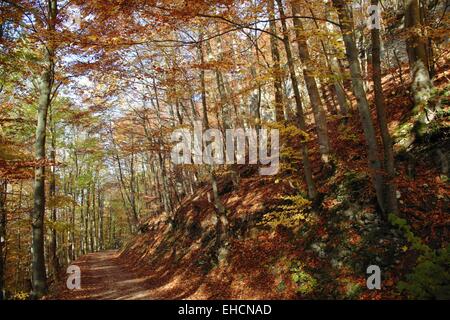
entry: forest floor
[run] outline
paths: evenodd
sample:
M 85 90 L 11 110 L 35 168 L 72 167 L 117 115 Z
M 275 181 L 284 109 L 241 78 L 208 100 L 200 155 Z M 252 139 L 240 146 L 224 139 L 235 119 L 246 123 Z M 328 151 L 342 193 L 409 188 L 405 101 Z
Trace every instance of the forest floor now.
M 140 275 L 132 270 L 120 257 L 120 251 L 106 251 L 85 255 L 73 263 L 81 269 L 81 289 L 77 290 L 63 290 L 59 296 L 53 297 L 50 299 L 91 300 L 121 300 L 158 299 L 158 297 L 152 295 L 153 291 L 147 284 L 147 278 Z

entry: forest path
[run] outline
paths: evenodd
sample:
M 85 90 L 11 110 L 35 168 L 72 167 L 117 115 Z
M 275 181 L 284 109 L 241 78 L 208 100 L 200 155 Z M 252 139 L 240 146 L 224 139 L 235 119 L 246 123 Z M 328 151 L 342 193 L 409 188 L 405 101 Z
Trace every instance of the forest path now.
M 145 286 L 147 278 L 137 274 L 132 268 L 119 258 L 120 251 L 106 251 L 104 252 L 94 253 L 83 256 L 72 264 L 81 268 L 81 290 L 71 290 L 64 288 L 60 293 L 55 296 L 50 297 L 50 299 L 89 300 L 127 300 L 154 299 L 151 295 L 152 290 Z M 64 285 L 67 279 L 61 281 Z

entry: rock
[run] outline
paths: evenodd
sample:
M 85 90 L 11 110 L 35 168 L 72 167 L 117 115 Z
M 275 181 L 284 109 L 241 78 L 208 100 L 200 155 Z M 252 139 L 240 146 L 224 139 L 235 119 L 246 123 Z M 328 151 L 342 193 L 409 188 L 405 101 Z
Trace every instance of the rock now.
M 326 245 L 325 243 L 320 242 L 318 243 L 314 243 L 311 245 L 311 249 L 315 252 L 317 253 L 320 258 L 324 258 L 326 255 L 324 250 Z
M 201 223 L 201 227 L 202 229 L 206 229 L 210 227 L 214 227 L 217 223 L 218 218 L 217 217 L 215 214 L 211 214 L 208 219 L 204 219 Z
M 331 258 L 331 265 L 335 268 L 340 268 L 344 265 L 343 264 L 342 262 L 338 260 L 333 258 L 332 260 Z
M 221 247 L 218 252 L 218 259 L 219 263 L 221 263 L 225 261 L 226 261 L 229 251 L 227 248 L 223 247 Z

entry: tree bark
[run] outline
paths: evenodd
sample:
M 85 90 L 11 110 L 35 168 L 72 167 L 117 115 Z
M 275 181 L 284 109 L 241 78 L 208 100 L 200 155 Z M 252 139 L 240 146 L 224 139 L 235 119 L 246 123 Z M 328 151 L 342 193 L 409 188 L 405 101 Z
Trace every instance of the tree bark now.
M 281 122 L 283 119 L 287 121 L 286 115 L 283 94 L 283 85 L 282 76 L 281 61 L 278 43 L 278 39 L 273 35 L 277 34 L 276 22 L 275 17 L 274 0 L 269 0 L 268 4 L 269 6 L 269 15 L 270 21 L 269 26 L 271 34 L 270 38 L 270 42 L 272 59 L 272 71 L 274 80 L 273 85 L 274 85 L 275 99 L 275 121 Z
M 40 78 L 38 110 L 36 131 L 35 152 L 35 157 L 37 162 L 37 166 L 35 170 L 34 197 L 34 206 L 31 218 L 32 222 L 32 296 L 33 299 L 39 299 L 47 293 L 47 279 L 45 263 L 44 242 L 45 234 L 44 227 L 45 205 L 45 178 L 46 140 L 47 118 L 48 111 L 51 101 L 51 94 L 54 76 L 53 74 L 54 64 L 55 45 L 51 38 L 44 48 L 44 70 Z M 56 29 L 56 22 L 58 10 L 57 5 L 57 0 L 48 0 L 48 32 L 53 33 Z
M 0 183 L 0 301 L 6 299 L 4 294 L 5 290 L 5 267 L 6 261 L 5 257 L 6 245 L 6 234 L 7 212 L 6 208 L 7 190 L 7 185 L 6 181 L 1 180 Z
M 348 115 L 349 107 L 343 85 L 341 80 L 337 78 L 333 79 L 334 92 L 338 101 L 340 114 L 345 117 Z M 338 75 L 336 76 L 342 77 L 338 62 L 336 56 L 330 56 L 328 52 L 328 48 L 324 41 L 320 40 L 321 45 L 324 56 L 327 63 L 327 66 L 331 74 Z M 327 28 L 332 34 L 333 32 L 334 26 L 329 23 L 325 23 Z M 309 11 L 314 19 L 315 18 L 315 14 L 312 8 L 308 7 Z M 316 19 L 313 20 L 317 30 L 321 30 Z M 330 14 L 325 14 L 327 18 Z
M 296 40 L 298 47 L 300 59 L 303 65 L 303 74 L 310 100 L 316 125 L 316 129 L 318 137 L 319 147 L 323 162 L 328 163 L 330 159 L 330 146 L 327 127 L 326 115 L 324 111 L 323 106 L 315 78 L 311 69 L 312 62 L 310 56 L 308 45 L 306 39 L 302 36 L 301 31 L 304 31 L 303 25 L 300 19 L 294 17 L 293 21 L 295 28 Z M 301 14 L 298 0 L 291 1 L 292 14 L 296 16 Z M 277 0 L 279 6 L 282 6 L 282 0 Z
M 337 9 L 342 35 L 345 45 L 347 58 L 350 65 L 350 70 L 352 82 L 353 92 L 356 98 L 366 141 L 367 147 L 370 172 L 375 190 L 378 204 L 384 216 L 385 211 L 383 193 L 384 182 L 381 173 L 381 163 L 379 157 L 375 128 L 371 117 L 369 105 L 364 87 L 364 83 L 361 74 L 361 69 L 356 46 L 354 39 L 354 30 L 351 9 L 346 5 L 345 0 L 333 0 L 333 6 Z
M 46 139 L 47 117 L 48 108 L 50 104 L 50 100 L 52 71 L 51 60 L 47 52 L 46 56 L 47 64 L 46 69 L 42 75 L 40 81 L 40 93 L 36 133 L 35 156 L 38 165 L 35 170 L 34 195 L 34 207 L 32 215 L 32 284 L 33 288 L 32 297 L 38 299 L 47 293 L 47 281 L 45 264 L 44 245 L 44 240 L 45 236 L 44 231 L 45 201 L 45 164 L 46 154 L 45 147 Z
M 226 241 L 228 228 L 228 222 L 226 214 L 226 209 L 221 200 L 219 194 L 217 179 L 214 170 L 214 166 L 208 166 L 208 173 L 211 184 L 214 203 L 216 211 L 216 241 L 215 245 L 216 253 L 216 257 L 218 258 L 220 250 Z M 205 74 L 205 70 L 202 68 L 200 75 L 201 88 L 202 106 L 202 113 L 203 129 L 207 131 L 210 127 L 208 116 L 207 104 L 206 89 Z M 204 59 L 204 55 L 202 46 L 200 43 L 199 47 L 199 51 L 200 61 L 202 65 L 205 63 Z M 202 39 L 202 36 L 199 38 Z
M 410 72 L 412 80 L 411 88 L 414 99 L 414 105 L 413 114 L 416 124 L 414 135 L 421 136 L 426 130 L 426 125 L 434 119 L 435 113 L 434 108 L 429 106 L 428 103 L 432 94 L 433 85 L 430 77 L 429 68 L 430 70 L 427 43 L 427 38 L 421 34 L 423 30 L 423 22 L 419 0 L 405 0 L 405 28 L 409 36 L 407 42 L 407 49 L 410 67 Z M 415 138 L 414 136 L 411 143 Z
M 393 145 L 390 133 L 388 127 L 388 122 L 386 114 L 386 109 L 382 85 L 381 58 L 381 51 L 380 30 L 376 28 L 371 29 L 372 45 L 372 74 L 374 85 L 375 102 L 379 127 L 380 128 L 384 152 L 384 167 L 386 172 L 384 200 L 387 213 L 391 213 L 398 214 L 398 209 L 396 195 L 396 187 L 394 182 L 395 176 L 395 167 Z M 376 6 L 380 5 L 378 0 L 371 0 L 371 4 Z
M 50 181 L 50 198 L 53 200 L 54 204 L 53 208 L 51 210 L 51 220 L 54 225 L 57 221 L 57 211 L 54 200 L 56 196 L 56 131 L 55 127 L 53 114 L 54 110 L 51 107 L 50 118 L 51 144 L 51 157 L 52 167 Z M 58 277 L 59 271 L 59 263 L 57 253 L 57 234 L 54 226 L 51 231 L 50 250 L 49 254 L 51 267 L 53 278 L 56 282 L 60 279 Z
M 295 66 L 294 66 L 292 53 L 290 45 L 290 41 L 288 33 L 284 11 L 281 0 L 277 0 L 278 6 L 280 13 L 282 26 L 283 36 L 283 42 L 286 52 L 290 76 L 293 88 L 296 105 L 297 118 L 297 122 L 298 128 L 306 133 L 307 129 L 305 119 L 297 77 L 295 71 Z M 302 143 L 302 160 L 304 169 L 305 179 L 307 185 L 309 198 L 314 199 L 317 195 L 317 191 L 314 183 L 312 171 L 309 156 L 309 152 L 306 143 Z M 271 2 L 274 0 L 270 0 Z
M 210 127 L 210 124 L 208 116 L 207 103 L 206 90 L 205 75 L 205 71 L 202 67 L 200 75 L 201 87 L 202 109 L 202 115 L 203 129 L 207 131 Z M 222 203 L 219 196 L 218 191 L 217 182 L 214 172 L 213 174 L 214 169 L 209 167 L 209 173 L 212 186 L 214 200 L 215 206 L 220 215 L 225 213 L 225 208 Z M 205 63 L 204 58 L 203 49 L 200 44 L 199 49 L 200 61 L 202 65 Z M 202 37 L 199 38 L 202 39 Z
M 100 250 L 104 250 L 104 204 L 105 206 L 103 193 L 100 189 L 99 185 L 97 198 L 98 200 L 98 209 L 99 213 L 98 218 L 99 216 L 99 223 L 98 221 L 99 226 L 98 230 L 99 248 Z

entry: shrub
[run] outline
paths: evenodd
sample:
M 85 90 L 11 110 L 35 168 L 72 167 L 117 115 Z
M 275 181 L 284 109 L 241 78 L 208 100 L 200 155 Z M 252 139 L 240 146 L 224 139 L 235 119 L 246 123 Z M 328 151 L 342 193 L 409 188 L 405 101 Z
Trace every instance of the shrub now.
M 405 219 L 404 220 L 392 214 L 389 217 L 391 223 L 398 228 L 405 234 L 406 238 L 411 244 L 413 249 L 421 253 L 417 260 L 417 264 L 413 269 L 411 273 L 407 275 L 405 281 L 399 281 L 398 288 L 402 293 L 406 293 L 410 298 L 419 299 L 434 299 L 445 300 L 450 299 L 450 245 L 439 250 L 433 250 L 428 246 L 419 238 L 413 234 Z
M 276 210 L 265 214 L 262 221 L 259 225 L 267 225 L 274 229 L 278 226 L 282 225 L 289 228 L 293 228 L 299 226 L 301 222 L 306 220 L 305 212 L 309 209 L 311 205 L 311 201 L 305 198 L 301 195 L 295 195 L 293 196 L 283 196 L 279 198 L 285 202 L 285 204 L 279 205 Z

